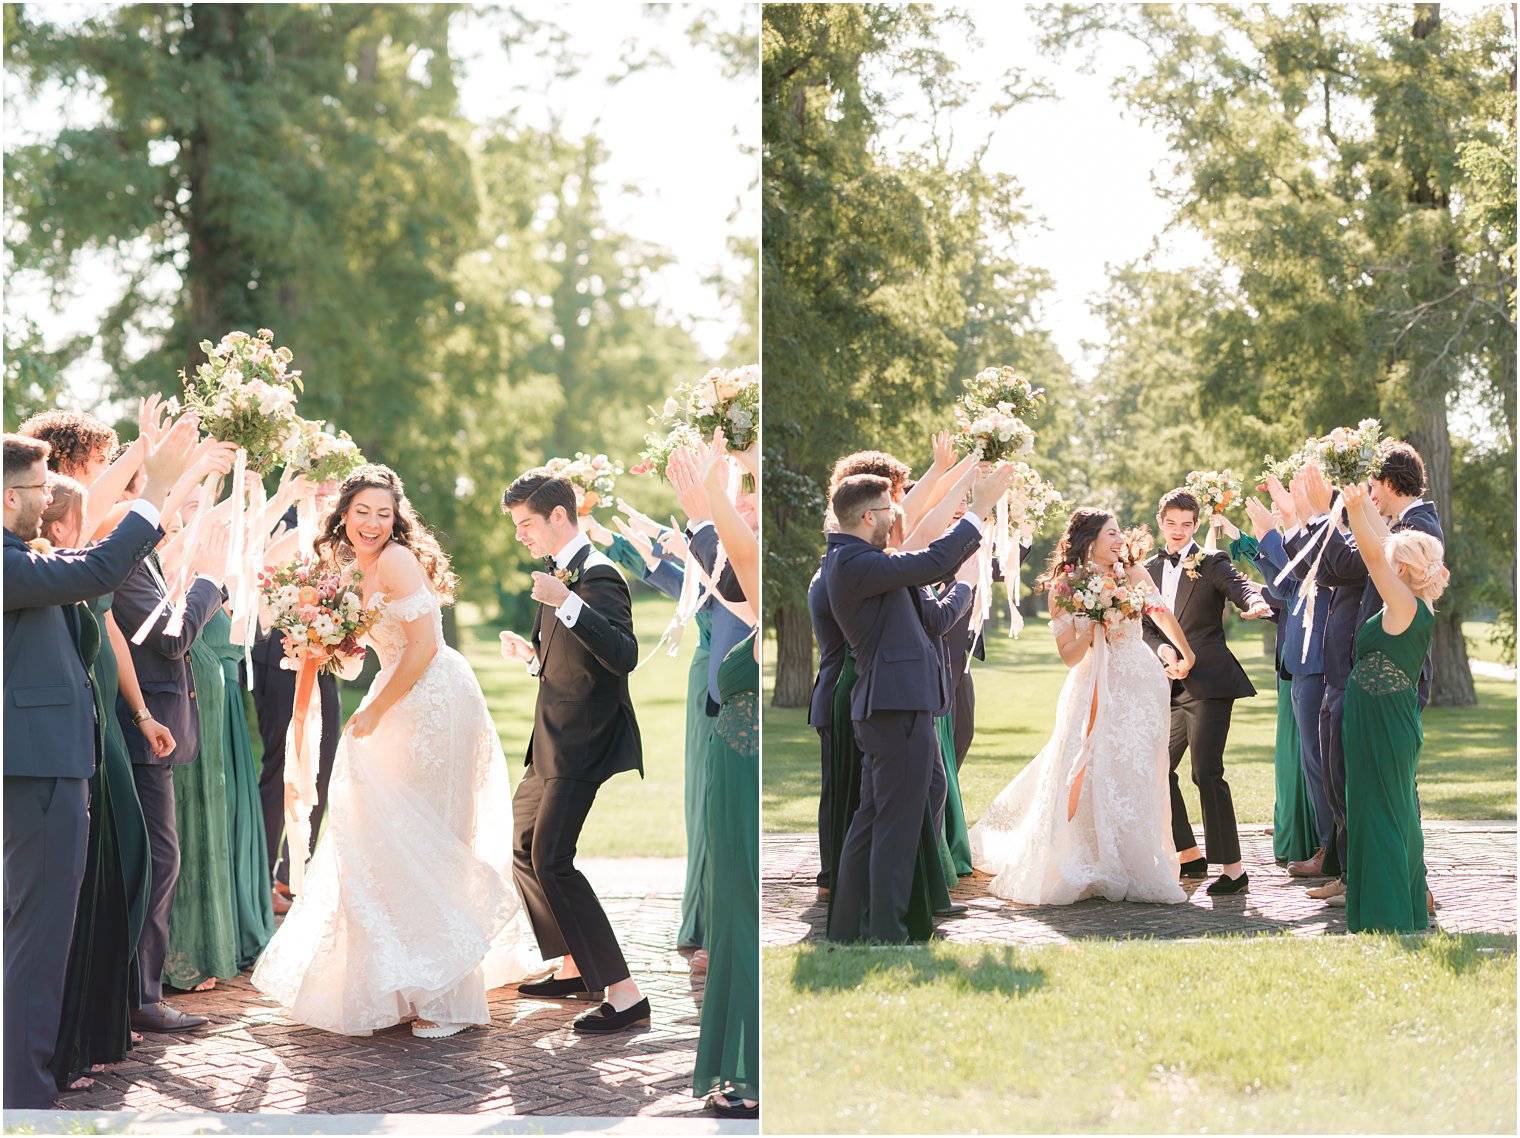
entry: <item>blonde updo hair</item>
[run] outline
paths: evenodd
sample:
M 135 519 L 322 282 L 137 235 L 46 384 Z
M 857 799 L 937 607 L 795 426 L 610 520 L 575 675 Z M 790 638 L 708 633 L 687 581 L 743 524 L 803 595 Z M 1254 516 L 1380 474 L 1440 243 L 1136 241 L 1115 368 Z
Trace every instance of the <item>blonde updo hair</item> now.
M 1432 604 L 1443 594 L 1450 580 L 1450 572 L 1443 563 L 1444 551 L 1442 544 L 1429 534 L 1406 530 L 1389 535 L 1385 544 L 1386 556 L 1396 571 L 1402 570 L 1401 576 L 1416 596 Z

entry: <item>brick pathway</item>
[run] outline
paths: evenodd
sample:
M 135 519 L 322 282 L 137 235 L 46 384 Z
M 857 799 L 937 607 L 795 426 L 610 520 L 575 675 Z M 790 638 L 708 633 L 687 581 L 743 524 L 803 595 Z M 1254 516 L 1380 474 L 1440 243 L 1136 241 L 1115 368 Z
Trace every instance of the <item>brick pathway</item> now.
M 377 1115 L 410 1112 L 438 1115 L 554 1116 L 561 1125 L 539 1125 L 538 1132 L 571 1133 L 563 1123 L 593 1115 L 597 1127 L 638 1116 L 658 1116 L 658 1131 L 757 1133 L 754 1123 L 718 1123 L 691 1094 L 703 979 L 675 949 L 684 859 L 616 859 L 582 865 L 606 906 L 632 970 L 654 1007 L 651 1029 L 598 1039 L 576 1035 L 570 1021 L 590 1006 L 587 1002 L 519 999 L 510 988 L 491 993 L 492 1025 L 440 1041 L 417 1041 L 403 1025 L 363 1039 L 334 1035 L 294 1024 L 241 977 L 206 993 L 173 996 L 173 1006 L 211 1018 L 208 1028 L 181 1036 L 152 1034 L 123 1061 L 97 1076 L 95 1088 L 64 1097 L 74 1119 L 89 1125 L 104 1111 L 137 1112 L 133 1131 L 160 1112 L 286 1112 L 299 1115 Z M 225 1116 L 211 1120 L 216 1130 L 268 1131 L 269 1117 L 244 1126 Z M 360 1130 L 385 1130 L 372 1118 Z
M 949 941 L 973 943 L 1053 943 L 1081 937 L 1180 939 L 1243 933 L 1308 935 L 1346 933 L 1345 912 L 1305 896 L 1305 885 L 1275 865 L 1266 826 L 1241 826 L 1243 859 L 1251 882 L 1247 894 L 1211 899 L 1199 885 L 1190 884 L 1187 904 L 1166 906 L 1092 900 L 1069 906 L 1024 906 L 989 895 L 984 876 L 963 879 L 952 896 L 971 907 L 966 916 L 940 923 Z M 1516 932 L 1516 823 L 1512 820 L 1468 822 L 1427 822 L 1424 827 L 1429 883 L 1438 903 L 1437 924 L 1447 932 Z M 762 941 L 765 946 L 787 945 L 824 935 L 825 906 L 816 901 L 817 839 L 814 833 L 764 834 L 762 866 Z

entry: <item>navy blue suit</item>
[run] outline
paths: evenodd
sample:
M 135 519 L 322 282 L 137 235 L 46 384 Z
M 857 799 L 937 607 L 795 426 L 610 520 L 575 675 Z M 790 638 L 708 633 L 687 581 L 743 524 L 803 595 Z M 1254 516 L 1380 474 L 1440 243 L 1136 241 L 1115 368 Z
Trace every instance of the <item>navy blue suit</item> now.
M 131 511 L 105 540 L 88 550 L 38 554 L 9 530 L 3 534 L 4 668 L 4 1106 L 8 1109 L 45 1109 L 56 1103 L 58 1088 L 48 1068 L 58 1035 L 64 982 L 84 864 L 88 829 L 88 780 L 97 765 L 100 737 L 92 684 L 79 642 L 83 619 L 75 604 L 115 590 L 162 536 L 162 530 Z
M 976 522 L 965 519 L 921 553 L 887 554 L 857 536 L 829 534 L 823 570 L 831 609 L 856 659 L 857 678 L 852 697 L 852 722 L 863 757 L 859 803 L 843 845 L 829 933 L 831 939 L 849 941 L 865 936 L 885 942 L 907 941 L 906 918 L 916 851 L 938 746 L 933 717 L 949 713 L 951 696 L 944 657 L 925 629 L 935 615 L 927 612 L 922 587 L 949 576 L 978 548 L 981 538 Z
M 195 702 L 198 698 L 188 657 L 191 646 L 225 598 L 224 590 L 204 577 L 196 579 L 187 592 L 185 621 L 179 635 L 166 635 L 169 612 L 160 613 L 141 645 L 130 642 L 139 627 L 166 593 L 166 582 L 154 555 L 140 563 L 117 590 L 112 609 L 127 640 L 145 703 L 156 721 L 170 729 L 177 745 L 165 758 L 154 755 L 139 731 L 126 731 L 133 772 L 149 836 L 152 868 L 148 908 L 139 942 L 138 954 L 144 1006 L 162 1000 L 162 973 L 180 861 L 171 767 L 194 761 L 199 755 L 199 718 Z M 126 727 L 131 711 L 119 696 L 116 711 Z
M 816 881 L 819 888 L 830 887 L 829 864 L 832 850 L 831 829 L 833 787 L 831 783 L 832 725 L 833 699 L 847 649 L 847 642 L 830 609 L 827 587 L 823 572 L 823 558 L 811 581 L 806 593 L 810 620 L 819 652 L 819 665 L 809 705 L 808 723 L 816 729 L 820 740 L 821 776 L 818 821 L 820 868 Z

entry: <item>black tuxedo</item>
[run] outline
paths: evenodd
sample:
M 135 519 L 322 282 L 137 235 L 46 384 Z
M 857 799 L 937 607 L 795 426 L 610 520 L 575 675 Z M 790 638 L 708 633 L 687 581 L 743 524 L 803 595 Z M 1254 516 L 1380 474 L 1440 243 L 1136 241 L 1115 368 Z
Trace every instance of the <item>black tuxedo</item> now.
M 128 639 L 131 657 L 146 704 L 157 722 L 171 729 L 177 744 L 168 757 L 154 756 L 140 732 L 130 728 L 130 711 L 123 697 L 118 697 L 117 714 L 122 720 L 133 765 L 133 774 L 149 836 L 152 870 L 148 908 L 138 947 L 143 1005 L 162 999 L 162 972 L 180 860 L 171 766 L 192 762 L 199 756 L 199 718 L 195 702 L 198 698 L 188 658 L 189 649 L 225 598 L 224 590 L 203 577 L 195 580 L 188 591 L 182 632 L 172 637 L 163 632 L 170 615 L 167 610 L 159 614 L 141 646 L 130 642 L 136 631 L 165 594 L 165 581 L 155 555 L 149 555 L 116 591 L 113 609 L 120 627 Z M 207 693 L 221 699 L 221 692 Z
M 606 557 L 587 546 L 576 551 L 566 567 L 574 578 L 569 588 L 583 603 L 572 627 L 566 627 L 550 606 L 539 604 L 532 635 L 540 684 L 526 757 L 527 768 L 514 796 L 514 876 L 544 958 L 571 954 L 590 988 L 598 989 L 627 978 L 630 973 L 610 924 L 589 883 L 573 863 L 578 837 L 601 783 L 618 772 L 642 769 L 641 739 L 628 689 L 628 675 L 638 663 L 638 646 L 633 632 L 630 594 L 622 575 Z
M 818 835 L 821 867 L 816 879 L 818 887 L 828 887 L 832 846 L 833 787 L 831 783 L 832 715 L 834 694 L 847 650 L 847 642 L 831 611 L 821 558 L 820 567 L 811 580 L 807 592 L 808 611 L 819 654 L 819 664 L 810 700 L 808 722 L 819 734 L 821 755 L 821 777 L 818 816 Z
M 951 696 L 944 657 L 925 629 L 936 618 L 926 604 L 923 586 L 945 578 L 976 551 L 981 539 L 977 524 L 965 519 L 921 553 L 887 554 L 862 539 L 844 534 L 829 534 L 823 571 L 832 611 L 856 658 L 857 678 L 852 697 L 852 722 L 863 756 L 859 802 L 843 845 L 829 934 L 835 940 L 854 940 L 864 935 L 886 942 L 906 941 L 906 922 L 914 862 L 939 744 L 932 718 L 949 712 Z
M 1177 586 L 1174 614 L 1196 659 L 1186 679 L 1172 682 L 1169 780 L 1173 839 L 1179 852 L 1196 844 L 1177 773 L 1183 753 L 1191 753 L 1192 780 L 1198 789 L 1205 834 L 1205 856 L 1212 863 L 1229 864 L 1241 860 L 1238 830 L 1230 787 L 1224 777 L 1224 754 L 1234 700 L 1257 694 L 1246 673 L 1228 648 L 1222 624 L 1227 600 L 1243 611 L 1264 598 L 1234 566 L 1225 552 L 1205 555 L 1196 567 L 1197 578 L 1182 570 Z M 1148 617 L 1142 622 L 1145 641 L 1154 650 L 1170 642 Z M 1163 588 L 1165 557 L 1159 554 L 1144 563 L 1159 593 Z
M 4 839 L 4 1041 L 3 1104 L 6 1109 L 46 1109 L 56 1104 L 58 1089 L 49 1067 L 58 1037 L 64 984 L 88 839 L 88 780 L 97 763 L 100 740 L 95 692 L 88 668 L 99 643 L 91 614 L 80 611 L 77 602 L 113 591 L 151 549 L 163 532 L 134 511 L 128 514 L 106 539 L 90 549 L 38 554 L 8 529 L 3 536 Z

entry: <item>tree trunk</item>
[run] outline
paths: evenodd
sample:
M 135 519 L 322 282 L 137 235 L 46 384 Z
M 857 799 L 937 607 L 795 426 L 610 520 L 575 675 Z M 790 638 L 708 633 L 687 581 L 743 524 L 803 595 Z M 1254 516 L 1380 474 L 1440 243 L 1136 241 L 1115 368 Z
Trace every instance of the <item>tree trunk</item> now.
M 1443 528 L 1449 537 L 1454 527 L 1452 512 L 1452 458 L 1445 400 L 1435 394 L 1422 401 L 1408 439 L 1424 460 L 1430 485 L 1426 496 L 1435 506 Z M 1437 607 L 1437 618 L 1432 640 L 1433 672 L 1431 706 L 1474 706 L 1477 700 L 1462 629 L 1462 613 L 1454 604 Z M 1460 571 L 1460 566 L 1447 565 L 1455 573 Z
M 775 606 L 775 624 L 777 636 L 776 677 L 772 705 L 779 708 L 804 707 L 810 702 L 814 676 L 812 631 L 805 607 L 792 602 Z

